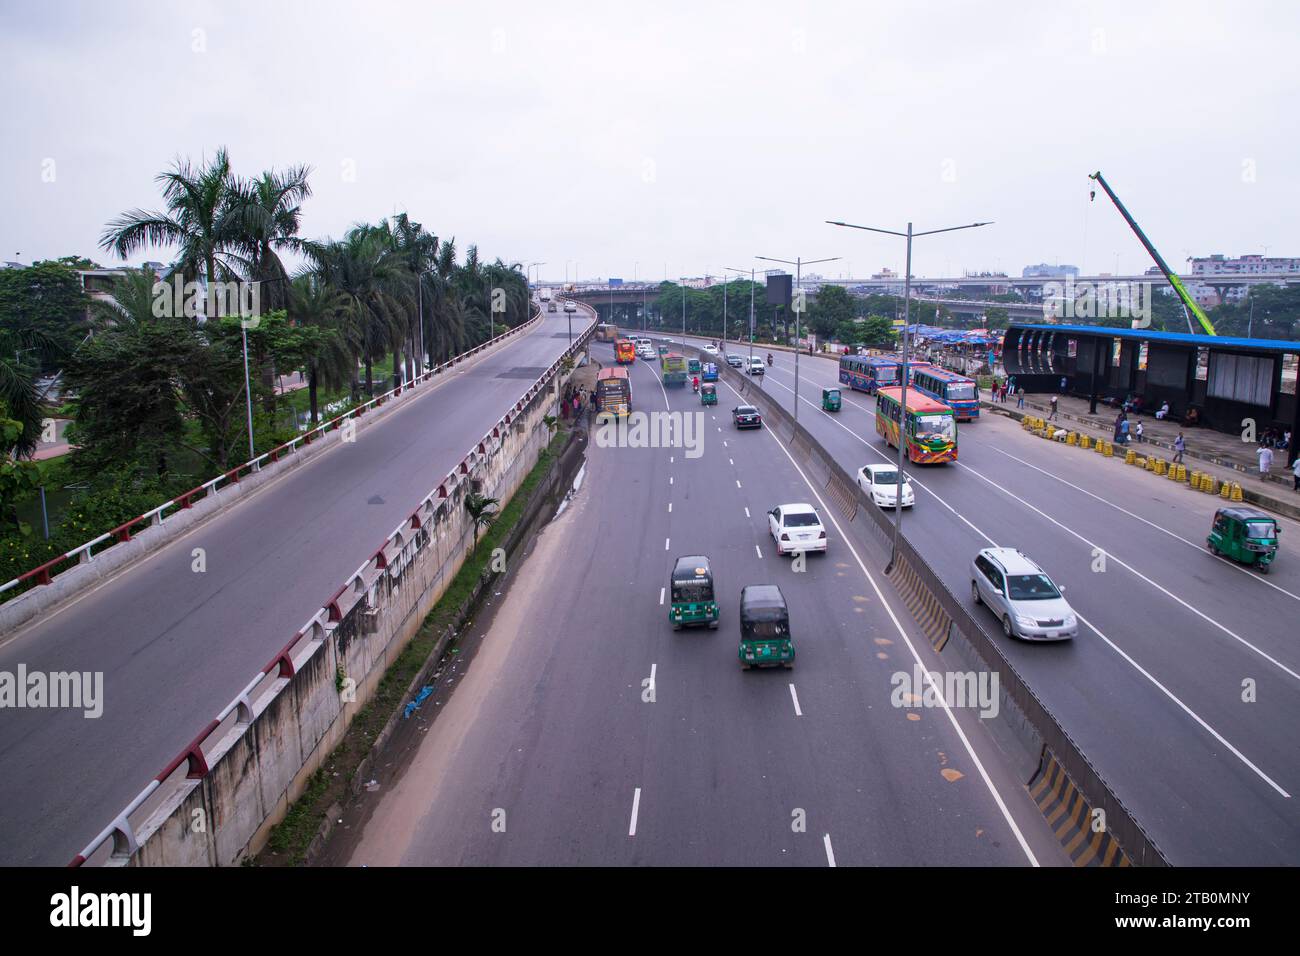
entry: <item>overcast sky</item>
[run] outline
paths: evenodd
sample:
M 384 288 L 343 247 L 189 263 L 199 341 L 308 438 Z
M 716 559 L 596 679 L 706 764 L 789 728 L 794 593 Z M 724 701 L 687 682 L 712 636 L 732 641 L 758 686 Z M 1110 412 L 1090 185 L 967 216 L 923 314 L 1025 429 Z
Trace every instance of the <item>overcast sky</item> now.
M 913 265 L 918 276 L 1066 261 L 1092 272 L 1143 271 L 1150 261 L 1103 194 L 1089 205 L 1087 174 L 1099 168 L 1176 270 L 1188 255 L 1260 253 L 1300 256 L 1300 133 L 1296 52 L 1300 7 L 1284 3 L 673 3 L 507 3 L 69 2 L 4 0 L 0 12 L 0 71 L 7 99 L 0 116 L 0 259 L 24 261 L 78 253 L 111 262 L 96 246 L 105 222 L 131 207 L 161 208 L 155 175 L 180 156 L 198 160 L 224 144 L 242 175 L 303 162 L 314 168 L 302 235 L 338 236 L 353 223 L 406 211 L 436 234 L 516 262 L 546 261 L 541 277 L 676 277 L 754 265 L 754 256 L 844 259 L 813 270 L 860 275 L 903 266 L 903 242 L 823 225 L 826 218 L 917 230 L 992 219 L 992 227 L 917 241 Z

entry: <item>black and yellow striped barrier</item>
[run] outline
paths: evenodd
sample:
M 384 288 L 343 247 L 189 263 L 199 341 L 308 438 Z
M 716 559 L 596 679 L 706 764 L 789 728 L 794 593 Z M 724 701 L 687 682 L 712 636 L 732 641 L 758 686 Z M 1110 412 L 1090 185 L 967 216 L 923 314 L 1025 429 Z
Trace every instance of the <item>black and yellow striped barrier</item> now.
M 1050 750 L 1045 747 L 1036 778 L 1025 786 L 1075 867 L 1130 867 L 1131 862 L 1118 842 L 1104 827 L 1094 832 L 1092 825 L 1093 814 L 1088 802 Z
M 906 559 L 900 555 L 896 560 L 889 575 L 909 611 L 936 651 L 942 651 L 950 636 L 952 621 L 937 599 L 923 583 Z

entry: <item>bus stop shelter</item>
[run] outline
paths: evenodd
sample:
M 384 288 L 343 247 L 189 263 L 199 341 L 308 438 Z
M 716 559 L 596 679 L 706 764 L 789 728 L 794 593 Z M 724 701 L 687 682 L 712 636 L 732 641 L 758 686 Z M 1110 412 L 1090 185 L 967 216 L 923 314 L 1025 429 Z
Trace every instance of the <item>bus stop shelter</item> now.
M 1003 367 L 1028 392 L 1059 392 L 1087 398 L 1094 414 L 1098 403 L 1118 404 L 1132 397 L 1140 397 L 1145 411 L 1152 412 L 1168 401 L 1171 419 L 1184 420 L 1189 409 L 1196 408 L 1200 425 L 1225 432 L 1243 433 L 1251 420 L 1258 435 L 1270 427 L 1293 434 L 1287 462 L 1295 458 L 1300 411 L 1296 393 L 1300 341 L 1244 338 L 1082 325 L 1033 325 L 1012 323 L 1005 334 L 1002 355 Z

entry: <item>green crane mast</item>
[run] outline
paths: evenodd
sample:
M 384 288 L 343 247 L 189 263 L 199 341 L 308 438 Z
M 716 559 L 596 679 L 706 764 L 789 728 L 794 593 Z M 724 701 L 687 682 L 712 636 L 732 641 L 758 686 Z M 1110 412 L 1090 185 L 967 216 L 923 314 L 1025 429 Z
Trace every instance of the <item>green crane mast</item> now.
M 1209 318 L 1191 297 L 1179 277 L 1173 272 L 1111 188 L 1099 171 L 1088 177 L 1099 183 L 1126 221 L 1179 297 L 1182 303 L 1190 332 L 1195 332 L 1190 321 L 1193 314 L 1207 335 L 1217 335 Z M 1095 198 L 1095 189 L 1090 196 L 1090 200 Z

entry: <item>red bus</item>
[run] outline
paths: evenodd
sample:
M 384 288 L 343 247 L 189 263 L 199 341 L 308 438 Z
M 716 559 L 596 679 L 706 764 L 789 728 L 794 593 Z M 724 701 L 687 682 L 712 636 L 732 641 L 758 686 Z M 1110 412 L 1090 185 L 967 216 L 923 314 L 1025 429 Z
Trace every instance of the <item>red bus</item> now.
M 627 339 L 618 339 L 615 345 L 616 362 L 621 365 L 629 365 L 634 363 L 635 359 L 635 344 Z

